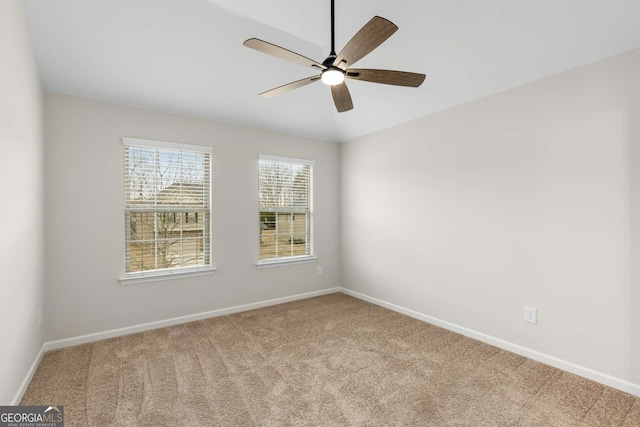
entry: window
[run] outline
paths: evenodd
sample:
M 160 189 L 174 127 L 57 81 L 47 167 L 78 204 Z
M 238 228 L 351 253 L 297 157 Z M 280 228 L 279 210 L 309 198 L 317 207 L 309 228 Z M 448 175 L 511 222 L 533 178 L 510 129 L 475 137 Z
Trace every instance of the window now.
M 259 160 L 259 264 L 265 264 L 273 262 L 302 260 L 313 258 L 313 161 L 260 155 Z
M 212 271 L 211 249 L 211 149 L 207 147 L 184 145 L 128 138 L 123 138 L 124 152 L 125 214 L 125 247 L 126 277 L 120 281 L 145 277 L 155 277 L 173 274 Z

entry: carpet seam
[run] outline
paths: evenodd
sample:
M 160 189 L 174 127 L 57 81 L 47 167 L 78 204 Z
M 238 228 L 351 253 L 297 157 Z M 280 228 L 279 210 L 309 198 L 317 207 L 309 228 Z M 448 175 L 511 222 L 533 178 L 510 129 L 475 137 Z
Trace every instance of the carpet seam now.
M 84 388 L 84 411 L 85 425 L 88 425 L 89 420 L 87 399 L 89 382 L 88 380 L 91 367 L 91 363 L 93 359 L 93 354 L 96 346 L 92 343 L 90 346 L 90 353 L 89 360 L 87 364 L 86 377 L 84 383 L 85 387 Z
M 596 405 L 602 398 L 606 389 L 604 386 L 602 386 L 598 397 L 592 404 L 587 411 L 585 411 L 583 415 L 580 417 L 579 422 L 582 422 Z
M 120 366 L 119 373 L 120 371 L 119 380 L 119 384 L 118 397 L 114 411 L 113 420 L 115 424 L 117 418 L 118 410 L 120 407 L 124 390 L 124 377 L 125 373 L 124 366 L 124 357 L 121 357 L 119 363 L 120 361 Z M 120 345 L 120 353 L 123 354 L 124 350 L 122 347 L 124 341 L 120 337 L 119 341 Z
M 205 379 L 205 383 L 204 388 L 205 392 L 212 386 L 211 381 L 213 378 L 210 380 L 204 371 L 204 366 L 202 366 L 202 360 L 199 353 L 194 345 L 194 349 L 196 349 L 196 353 L 203 372 L 203 375 Z M 194 322 L 201 329 L 203 334 L 206 338 L 208 342 L 210 342 L 213 348 L 216 349 L 208 338 L 206 331 L 205 325 L 203 323 L 201 319 L 200 321 Z M 216 419 L 219 418 L 217 414 L 215 414 L 214 409 L 211 405 L 210 400 L 205 398 L 206 403 L 210 413 L 212 413 Z M 187 331 L 187 334 L 191 335 L 189 331 Z
M 625 425 L 635 406 L 638 405 L 639 400 L 638 399 L 634 399 L 634 400 L 630 406 L 622 421 L 622 425 L 624 426 Z
M 147 354 L 148 353 L 147 348 L 145 336 L 146 335 L 143 331 L 142 335 L 143 341 L 143 359 L 145 371 L 145 375 L 143 377 L 143 384 L 144 394 L 143 401 L 140 407 L 140 415 L 141 415 L 148 411 L 148 406 L 147 391 L 153 389 L 153 387 L 149 366 Z

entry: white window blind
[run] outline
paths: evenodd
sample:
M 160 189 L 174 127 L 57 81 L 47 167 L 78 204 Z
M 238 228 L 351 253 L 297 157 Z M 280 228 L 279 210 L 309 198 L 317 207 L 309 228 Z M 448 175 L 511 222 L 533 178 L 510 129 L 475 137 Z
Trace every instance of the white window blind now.
M 298 159 L 259 155 L 259 224 L 260 228 L 259 261 L 266 261 L 285 260 L 313 256 L 313 171 L 314 161 Z
M 207 147 L 193 146 L 127 138 L 123 138 L 124 152 L 126 277 L 131 277 L 166 274 L 193 271 L 212 268 L 211 253 L 211 150 Z

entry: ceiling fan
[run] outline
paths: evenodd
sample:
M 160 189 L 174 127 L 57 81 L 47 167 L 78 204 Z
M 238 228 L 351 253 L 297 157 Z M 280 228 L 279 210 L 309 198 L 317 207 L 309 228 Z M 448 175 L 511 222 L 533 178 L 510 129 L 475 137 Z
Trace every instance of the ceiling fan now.
M 398 30 L 397 26 L 385 18 L 375 16 L 356 33 L 339 54 L 335 53 L 335 13 L 334 0 L 331 0 L 331 51 L 328 57 L 321 63 L 315 61 L 292 51 L 256 38 L 247 39 L 242 45 L 288 61 L 319 70 L 321 74 L 289 83 L 259 94 L 262 97 L 272 97 L 304 86 L 319 80 L 330 86 L 334 103 L 339 113 L 354 109 L 350 93 L 344 81 L 345 78 L 398 86 L 417 87 L 423 83 L 426 75 L 416 73 L 390 70 L 370 69 L 357 69 L 351 68 L 354 64 L 376 48 Z

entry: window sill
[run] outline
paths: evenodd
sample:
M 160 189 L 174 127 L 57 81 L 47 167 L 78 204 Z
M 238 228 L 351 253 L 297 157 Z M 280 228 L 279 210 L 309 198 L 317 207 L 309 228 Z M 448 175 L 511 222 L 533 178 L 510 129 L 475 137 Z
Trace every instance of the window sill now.
M 301 257 L 294 257 L 283 259 L 278 259 L 259 261 L 256 265 L 258 269 L 267 268 L 279 267 L 289 265 L 301 264 L 308 263 L 317 262 L 317 256 L 303 256 Z
M 126 277 L 121 277 L 119 280 L 122 285 L 127 285 L 175 279 L 208 275 L 212 275 L 216 273 L 216 268 L 210 267 L 211 268 L 193 270 L 156 273 L 150 273 L 139 275 L 134 275 Z

